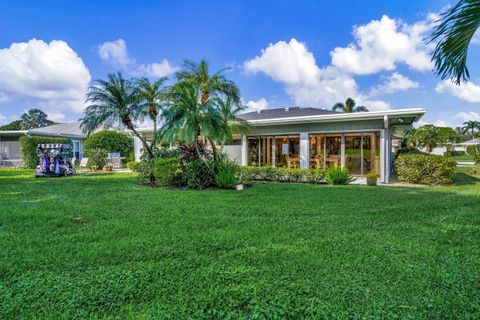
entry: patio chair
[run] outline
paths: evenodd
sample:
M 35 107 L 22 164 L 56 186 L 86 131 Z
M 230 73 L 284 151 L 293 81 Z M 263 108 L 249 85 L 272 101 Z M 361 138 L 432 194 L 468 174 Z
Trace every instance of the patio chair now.
M 78 168 L 74 168 L 78 171 L 82 171 L 83 169 L 87 169 L 88 163 L 88 157 L 83 157 L 80 161 L 79 166 L 78 164 Z

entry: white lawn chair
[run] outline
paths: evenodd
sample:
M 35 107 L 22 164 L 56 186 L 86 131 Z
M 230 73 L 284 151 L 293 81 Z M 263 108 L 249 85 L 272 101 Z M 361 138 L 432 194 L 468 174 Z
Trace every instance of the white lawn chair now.
M 86 169 L 88 164 L 88 157 L 83 157 L 80 161 L 78 168 L 79 170 Z

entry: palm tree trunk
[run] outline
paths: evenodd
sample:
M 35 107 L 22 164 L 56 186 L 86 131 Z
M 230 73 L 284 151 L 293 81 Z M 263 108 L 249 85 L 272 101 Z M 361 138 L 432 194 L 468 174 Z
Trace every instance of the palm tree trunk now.
M 216 146 L 215 141 L 214 142 L 213 138 L 209 137 L 210 138 L 207 138 L 211 145 L 213 154 L 214 160 L 217 160 L 218 156 L 218 150 Z
M 148 161 L 148 162 L 150 166 L 149 178 L 150 182 L 150 186 L 153 187 L 155 186 L 155 177 L 153 173 L 153 164 L 154 164 L 153 160 L 154 156 L 152 150 L 142 135 L 139 134 L 139 133 L 134 127 L 131 122 L 132 121 L 130 121 L 126 123 L 127 126 L 132 132 L 142 143 L 145 149 L 149 155 L 150 161 Z

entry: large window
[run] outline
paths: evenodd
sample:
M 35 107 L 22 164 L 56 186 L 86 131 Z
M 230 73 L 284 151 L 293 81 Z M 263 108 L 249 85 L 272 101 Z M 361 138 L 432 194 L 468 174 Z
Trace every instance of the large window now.
M 248 153 L 247 161 L 249 166 L 269 166 L 298 168 L 300 164 L 300 142 L 299 135 L 290 135 L 288 136 L 270 136 L 248 137 Z
M 309 138 L 310 144 L 310 168 L 316 168 L 320 169 L 334 167 L 340 167 L 343 161 L 345 167 L 354 175 L 364 175 L 370 172 L 374 172 L 380 175 L 379 138 L 379 133 L 343 133 L 345 151 L 343 156 L 342 151 L 342 134 L 311 134 Z M 341 160 L 344 155 L 344 161 Z

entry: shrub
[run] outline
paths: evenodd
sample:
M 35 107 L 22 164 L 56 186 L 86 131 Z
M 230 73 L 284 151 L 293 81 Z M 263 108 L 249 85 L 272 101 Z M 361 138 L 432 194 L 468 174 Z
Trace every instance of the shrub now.
M 467 146 L 467 152 L 468 154 L 473 156 L 473 159 L 476 165 L 480 164 L 480 144 L 476 144 L 478 145 L 471 145 Z
M 44 136 L 24 136 L 19 138 L 19 145 L 22 162 L 23 167 L 28 168 L 35 168 L 37 163 L 38 158 L 37 153 L 37 148 L 38 144 L 51 143 L 65 144 L 69 144 L 70 140 L 66 138 L 60 138 Z
M 399 180 L 409 182 L 409 183 L 434 184 L 450 184 L 452 181 L 456 166 L 456 161 L 451 158 L 440 156 L 412 154 L 414 155 L 402 155 L 397 158 L 395 165 Z
M 186 163 L 185 166 L 184 176 L 187 186 L 193 189 L 203 189 L 212 186 L 214 183 L 214 173 L 212 169 L 213 164 L 206 162 L 201 159 L 197 159 Z
M 89 149 L 87 154 L 86 152 L 86 154 L 88 157 L 88 161 L 87 166 L 90 168 L 99 169 L 104 167 L 107 163 L 107 159 L 108 153 L 106 150 L 98 148 L 93 148 L 95 149 Z
M 150 183 L 150 177 L 151 167 L 149 163 L 145 161 L 135 162 L 132 161 L 127 164 L 127 167 L 134 172 L 138 173 L 138 181 L 143 184 Z
M 216 170 L 215 178 L 215 182 L 218 187 L 226 189 L 229 189 L 233 187 L 238 184 L 239 180 L 237 177 L 237 172 L 239 171 L 239 167 L 237 163 L 231 160 L 225 155 L 220 155 L 220 156 L 215 163 L 215 172 Z
M 155 147 L 152 150 L 154 156 L 153 157 L 154 159 L 165 158 L 178 158 L 179 156 L 179 149 L 175 148 L 163 147 L 159 148 Z M 143 161 L 148 161 L 149 157 L 148 153 L 144 152 L 141 156 L 140 159 Z
M 102 131 L 91 134 L 84 142 L 84 153 L 87 154 L 94 149 L 102 149 L 107 151 L 107 153 L 112 152 L 117 152 L 121 154 L 121 156 L 125 157 L 126 161 L 133 151 L 133 139 L 122 133 L 116 131 L 109 130 L 105 131 Z
M 156 184 L 160 186 L 179 186 L 183 185 L 183 174 L 182 165 L 180 161 L 176 158 L 162 158 L 154 160 L 154 167 L 153 171 L 155 178 Z
M 333 167 L 326 170 L 325 177 L 326 182 L 331 185 L 346 185 L 353 181 L 353 177 L 352 177 L 349 172 L 346 168 L 334 167 Z
M 377 184 L 378 174 L 374 172 L 371 172 L 366 175 L 366 177 L 367 185 L 372 186 L 376 186 Z
M 325 177 L 325 170 L 292 168 L 274 167 L 241 167 L 237 175 L 241 182 L 260 181 L 291 182 L 302 183 L 304 182 L 317 184 L 323 182 Z
M 206 148 L 206 145 L 202 142 L 198 141 L 191 144 L 180 144 L 179 149 L 178 147 L 179 153 L 179 159 L 182 161 L 187 162 L 199 159 L 199 153 L 202 158 L 206 159 L 210 159 L 211 155 L 210 151 Z

